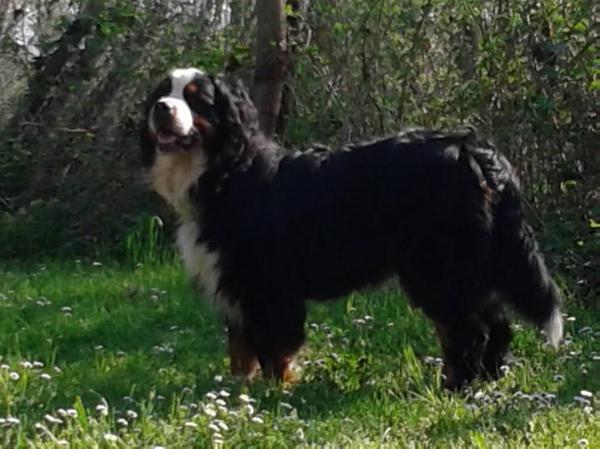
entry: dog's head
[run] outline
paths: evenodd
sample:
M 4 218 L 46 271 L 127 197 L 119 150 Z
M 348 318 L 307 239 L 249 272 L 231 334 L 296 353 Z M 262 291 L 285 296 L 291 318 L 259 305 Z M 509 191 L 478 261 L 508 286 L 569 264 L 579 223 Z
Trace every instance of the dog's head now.
M 208 75 L 196 68 L 173 69 L 151 94 L 146 102 L 146 117 L 142 132 L 142 156 L 144 164 L 148 167 L 152 166 L 159 155 L 174 155 L 193 152 L 201 153 L 208 166 L 238 157 L 243 150 L 247 135 L 258 130 L 256 110 L 240 82 L 228 81 L 223 77 Z

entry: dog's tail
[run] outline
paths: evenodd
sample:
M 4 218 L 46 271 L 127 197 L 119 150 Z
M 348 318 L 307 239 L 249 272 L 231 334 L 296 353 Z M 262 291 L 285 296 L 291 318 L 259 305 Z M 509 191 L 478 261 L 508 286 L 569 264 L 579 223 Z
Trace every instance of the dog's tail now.
M 560 307 L 562 302 L 559 290 L 549 273 L 531 227 L 524 220 L 519 182 L 508 160 L 495 149 L 492 144 L 475 139 L 476 145 L 467 145 L 467 154 L 473 159 L 480 170 L 479 176 L 483 176 L 487 185 L 498 194 L 493 206 L 494 258 L 494 277 L 495 287 L 500 296 L 520 314 L 543 330 L 549 343 L 556 348 L 563 337 L 563 322 Z

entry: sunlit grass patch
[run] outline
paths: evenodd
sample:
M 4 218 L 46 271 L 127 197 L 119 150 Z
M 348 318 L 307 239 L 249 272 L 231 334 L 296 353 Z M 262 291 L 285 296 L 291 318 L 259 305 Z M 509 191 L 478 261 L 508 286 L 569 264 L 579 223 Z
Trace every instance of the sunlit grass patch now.
M 307 325 L 308 343 L 296 362 L 300 383 L 281 386 L 259 380 L 248 388 L 229 377 L 223 326 L 212 311 L 196 298 L 177 263 L 132 266 L 87 260 L 12 268 L 0 270 L 0 448 L 101 448 L 318 447 L 454 447 L 458 448 L 535 447 L 596 447 L 600 442 L 600 346 L 600 317 L 597 311 L 570 309 L 565 344 L 556 352 L 549 349 L 530 327 L 516 324 L 514 345 L 515 363 L 507 368 L 506 377 L 492 383 L 477 382 L 461 394 L 449 394 L 441 389 L 439 350 L 429 322 L 417 311 L 411 309 L 393 284 L 332 303 L 311 306 Z

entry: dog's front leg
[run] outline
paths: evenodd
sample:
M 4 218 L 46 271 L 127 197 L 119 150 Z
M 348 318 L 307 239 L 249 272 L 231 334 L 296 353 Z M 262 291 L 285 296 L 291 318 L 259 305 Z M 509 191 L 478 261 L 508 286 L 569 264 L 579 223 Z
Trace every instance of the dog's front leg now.
M 243 329 L 241 329 L 237 326 L 229 324 L 228 329 L 229 354 L 230 358 L 230 367 L 232 375 L 241 377 L 245 381 L 251 381 L 257 372 L 259 365 L 257 356 L 244 335 Z

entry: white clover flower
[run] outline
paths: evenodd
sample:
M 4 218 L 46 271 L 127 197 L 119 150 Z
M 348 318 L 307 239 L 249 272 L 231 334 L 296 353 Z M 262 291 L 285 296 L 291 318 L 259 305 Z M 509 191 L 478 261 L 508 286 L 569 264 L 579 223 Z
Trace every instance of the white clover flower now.
M 119 438 L 118 437 L 117 435 L 107 432 L 108 433 L 104 433 L 103 437 L 105 441 L 106 441 L 109 443 L 117 442 Z
M 218 421 L 215 421 L 219 428 L 223 431 L 228 431 L 229 429 L 228 425 L 224 422 L 220 420 L 216 420 Z
M 44 420 L 51 424 L 62 424 L 63 422 L 61 419 L 57 418 L 52 415 L 48 414 L 44 415 Z
M 7 417 L 6 418 L 6 423 L 12 426 L 15 426 L 20 424 L 20 420 L 18 418 L 10 416 L 9 416 Z
M 218 394 L 220 396 L 225 398 L 229 398 L 230 397 L 230 393 L 228 391 L 224 390 L 220 390 Z
M 128 410 L 126 413 L 127 417 L 130 419 L 135 419 L 139 416 L 138 415 L 135 411 L 132 410 Z
M 249 403 L 253 401 L 247 394 L 240 394 L 239 397 L 240 401 L 245 403 Z
M 208 426 L 208 428 L 214 432 L 219 432 L 220 429 L 218 425 L 214 423 L 210 423 Z
M 581 396 L 585 398 L 591 398 L 593 397 L 593 393 L 587 390 L 581 390 L 580 393 Z
M 19 380 L 20 376 L 17 372 L 11 372 L 9 375 L 9 377 L 10 379 L 15 381 Z
M 214 381 L 218 383 L 221 383 L 223 380 L 223 376 L 221 375 L 215 375 L 214 377 Z
M 98 404 L 96 407 L 96 411 L 98 412 L 103 416 L 107 416 L 108 414 L 108 409 L 107 405 L 103 404 Z
M 8 370 L 10 369 L 9 365 L 5 364 L 1 364 L 0 367 L 1 370 Z
M 166 447 L 164 446 L 155 446 L 151 449 L 166 449 Z
M 588 446 L 589 445 L 589 441 L 587 439 L 583 438 L 579 440 L 578 441 L 578 445 L 582 448 L 584 448 Z
M 120 418 L 116 420 L 116 423 L 122 426 L 128 426 L 128 424 L 129 424 L 127 420 L 123 418 Z
M 212 401 L 216 399 L 217 397 L 217 395 L 213 392 L 209 392 L 205 394 L 205 396 L 206 398 Z
M 251 418 L 251 420 L 252 422 L 258 424 L 263 424 L 264 422 L 262 418 L 258 416 L 255 416 Z
M 72 418 L 76 418 L 78 416 L 78 412 L 74 409 L 67 409 L 67 415 Z
M 217 412 L 213 405 L 212 407 L 210 407 L 207 405 L 208 406 L 204 406 L 203 411 L 207 416 L 213 418 L 217 416 Z
M 62 440 L 57 440 L 57 444 L 62 447 L 69 447 L 69 442 L 67 440 L 61 439 Z
M 33 361 L 33 363 L 32 364 L 34 368 L 42 368 L 44 367 L 44 363 L 43 363 L 39 361 Z
M 62 417 L 64 418 L 68 416 L 68 415 L 65 409 L 61 408 L 60 407 L 57 411 L 57 414 Z
M 40 376 L 41 379 L 46 380 L 51 380 L 52 378 L 52 376 L 46 373 L 41 373 Z
M 198 428 L 198 424 L 194 422 L 188 421 L 187 420 L 184 424 L 184 426 L 185 428 L 196 429 Z
M 246 404 L 244 407 L 244 409 L 249 416 L 250 414 L 250 416 L 254 414 L 254 407 L 250 404 Z
M 575 396 L 573 399 L 573 401 L 581 405 L 588 406 L 591 404 L 590 400 L 584 397 L 580 396 Z
M 25 369 L 29 369 L 33 368 L 33 364 L 31 362 L 27 361 L 22 361 L 21 363 L 20 361 L 20 366 Z
M 224 407 L 226 406 L 226 402 L 222 399 L 217 399 L 215 400 L 215 404 L 216 404 L 220 406 Z

